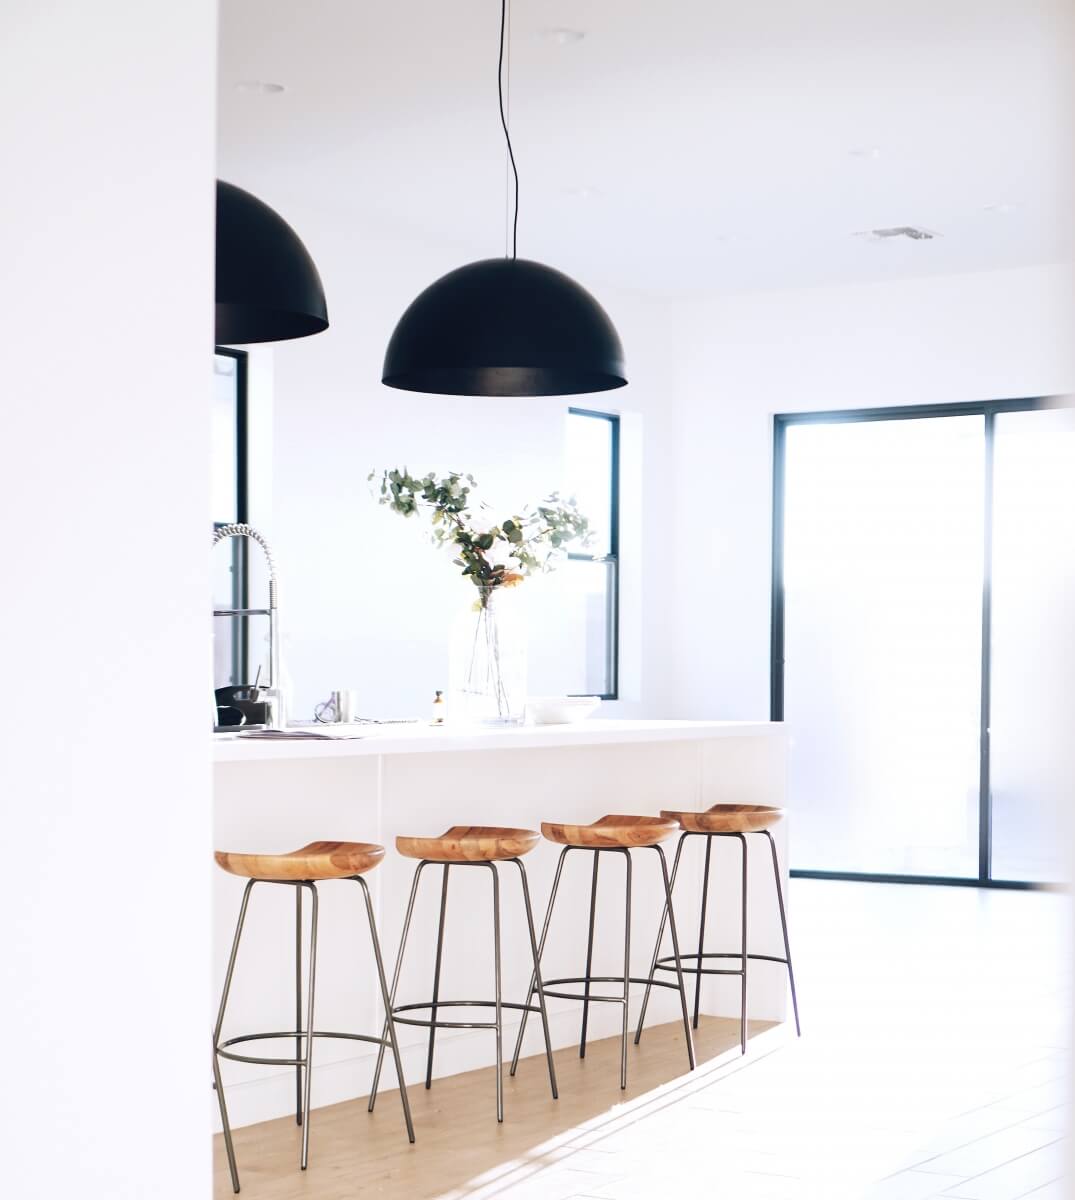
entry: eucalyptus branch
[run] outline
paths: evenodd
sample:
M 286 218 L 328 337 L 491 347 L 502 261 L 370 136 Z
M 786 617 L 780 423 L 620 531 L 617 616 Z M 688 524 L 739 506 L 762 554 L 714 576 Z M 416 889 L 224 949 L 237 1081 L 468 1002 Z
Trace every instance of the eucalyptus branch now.
M 562 499 L 555 491 L 538 504 L 533 512 L 527 508 L 486 529 L 480 527 L 470 506 L 470 495 L 476 484 L 473 476 L 453 472 L 438 480 L 432 473 L 417 478 L 404 469 L 385 470 L 380 476 L 379 503 L 406 517 L 426 510 L 431 518 L 433 543 L 455 549 L 454 564 L 481 590 L 483 606 L 494 589 L 517 584 L 531 574 L 551 570 L 570 544 L 586 545 L 590 539 L 589 524 L 572 499 Z M 372 471 L 368 479 L 372 482 L 378 474 Z

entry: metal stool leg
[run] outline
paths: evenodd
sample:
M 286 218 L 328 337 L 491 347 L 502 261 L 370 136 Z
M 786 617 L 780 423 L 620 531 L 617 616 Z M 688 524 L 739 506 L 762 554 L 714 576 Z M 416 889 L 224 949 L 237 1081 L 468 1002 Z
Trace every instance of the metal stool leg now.
M 307 1169 L 309 1142 L 309 1122 L 312 1074 L 311 1069 L 314 1038 L 314 1009 L 318 912 L 318 899 L 316 886 L 311 882 L 301 885 L 309 887 L 311 894 L 311 922 L 307 996 L 306 1051 L 304 1066 L 305 1073 L 303 1099 L 302 1126 L 302 1142 L 300 1160 L 300 1169 Z
M 233 1190 L 236 1194 L 240 1192 L 240 1187 L 230 1127 L 219 1068 L 219 1062 L 215 1051 L 213 1057 L 213 1073 L 214 1081 L 213 1085 L 217 1095 L 230 1176 Z
M 295 955 L 295 1030 L 300 1031 L 302 1026 L 302 884 L 296 884 Z M 296 1065 L 296 1123 L 302 1126 L 303 1070 L 302 1065 Z M 296 1036 L 295 1057 L 297 1061 L 302 1058 L 302 1042 L 300 1036 Z
M 584 1058 L 585 1054 L 589 1006 L 590 979 L 592 964 L 597 889 L 600 852 L 595 850 L 593 854 L 593 863 L 586 962 L 582 1019 L 579 1049 L 579 1057 Z
M 406 943 L 412 918 L 415 900 L 422 871 L 429 863 L 423 859 L 416 869 L 408 904 L 394 971 L 384 1030 L 382 1032 L 382 1042 L 379 1048 L 368 1104 L 368 1111 L 373 1112 L 379 1085 L 385 1050 L 385 1042 L 388 1036 L 388 1027 L 392 1021 L 392 1008 L 395 1002 Z M 402 1075 L 399 1082 L 403 1086 Z
M 739 839 L 742 849 L 742 884 L 741 907 L 742 918 L 741 933 L 741 1017 L 740 1021 L 741 1053 L 745 1055 L 747 1047 L 747 978 L 748 956 L 747 948 L 748 880 L 748 853 L 746 835 L 739 833 L 734 835 Z
M 769 842 L 773 864 L 775 882 L 782 928 L 786 960 L 797 1036 L 801 1036 L 799 1014 L 790 947 L 785 907 L 782 890 L 779 864 L 775 842 L 769 830 L 762 830 Z
M 712 842 L 712 838 L 706 837 L 706 843 L 701 904 L 701 909 L 698 944 L 698 968 L 702 967 L 704 959 L 704 944 Z M 700 990 L 702 975 L 700 968 L 695 977 L 693 1020 L 693 1029 L 698 1029 L 700 1006 Z
M 496 1049 L 496 1087 L 497 1119 L 501 1124 L 504 1118 L 503 1099 L 502 1005 L 501 980 L 500 898 L 498 872 L 495 863 L 488 863 L 492 875 L 493 885 L 494 970 L 495 974 L 495 1027 Z
M 666 899 L 660 922 L 650 969 L 648 974 L 647 985 L 634 1038 L 635 1045 L 639 1043 L 647 1010 L 651 992 L 662 940 L 670 909 L 670 901 Z M 684 832 L 679 838 L 673 865 L 669 895 L 674 888 L 684 844 L 690 833 Z
M 444 864 L 443 872 L 434 976 L 429 1037 L 425 1089 L 430 1089 L 431 1085 L 436 1027 L 436 1021 L 442 960 L 449 872 L 449 864 Z
M 251 892 L 256 881 L 252 879 L 245 886 L 229 959 L 216 1023 L 213 1034 L 213 1056 L 214 1082 L 217 1092 L 233 1190 L 238 1193 L 240 1188 L 230 1127 L 227 1117 L 225 1098 L 220 1076 L 218 1052 L 219 1043 L 243 928 Z
M 623 1003 L 621 1035 L 621 1090 L 626 1089 L 627 1075 L 627 1046 L 629 1010 L 630 962 L 630 947 L 632 896 L 632 858 L 630 849 L 623 849 L 626 869 L 625 884 L 625 917 Z M 595 881 L 596 879 L 596 862 L 599 855 L 595 855 Z M 589 977 L 589 963 L 586 970 Z
M 671 938 L 675 960 L 678 988 L 681 1001 L 681 1009 L 688 1054 L 689 1068 L 694 1071 L 696 1064 L 694 1045 L 688 1014 L 685 984 L 683 976 L 677 929 L 672 904 L 672 886 L 669 877 L 666 859 L 662 847 L 658 845 L 653 847 L 659 856 L 665 892 Z
M 536 938 L 526 871 L 520 858 L 511 859 L 519 868 L 530 942 L 534 967 L 533 978 L 536 988 L 542 1021 L 550 1085 L 553 1099 L 558 1099 L 558 1093 L 547 1012 L 542 981 L 540 973 L 540 952 Z M 513 1075 L 518 1055 L 517 1045 L 512 1065 Z M 533 992 L 533 987 L 525 1002 L 529 1005 Z
M 403 1073 L 394 1022 L 391 1018 L 391 1001 L 386 981 L 381 950 L 369 888 L 364 878 L 356 875 L 355 880 L 362 886 L 377 970 L 379 987 L 386 1014 L 388 1035 L 393 1055 L 407 1132 L 409 1140 L 413 1145 L 415 1138 L 408 1096 Z
M 534 972 L 532 974 L 526 1001 L 528 1005 L 535 989 L 539 975 L 539 965 L 544 949 L 566 855 L 572 847 L 567 846 L 560 853 L 542 931 L 538 946 Z M 522 1016 L 509 1074 L 514 1077 L 517 1069 L 527 1020 L 529 1013 L 524 1009 Z

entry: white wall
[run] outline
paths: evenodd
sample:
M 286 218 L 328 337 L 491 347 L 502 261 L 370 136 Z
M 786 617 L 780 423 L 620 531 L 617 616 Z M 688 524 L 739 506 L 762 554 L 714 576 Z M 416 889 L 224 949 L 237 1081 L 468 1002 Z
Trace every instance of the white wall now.
M 850 287 L 729 295 L 705 301 L 674 302 L 593 288 L 618 324 L 628 356 L 630 387 L 584 400 L 625 414 L 624 569 L 621 703 L 607 706 L 608 715 L 767 718 L 770 556 L 771 415 L 779 411 L 920 403 L 1060 393 L 1075 389 L 1075 365 L 1065 322 L 1072 311 L 1069 273 L 1058 266 Z M 339 210 L 320 207 L 297 192 L 281 201 L 313 251 L 324 275 L 332 325 L 324 335 L 275 348 L 272 538 L 280 561 L 285 654 L 302 717 L 334 686 L 356 686 L 370 715 L 424 715 L 434 688 L 445 686 L 451 620 L 469 595 L 446 557 L 425 543 L 425 528 L 376 507 L 365 480 L 370 468 L 405 464 L 416 470 L 449 468 L 473 472 L 494 501 L 533 498 L 560 483 L 563 400 L 497 401 L 431 397 L 392 391 L 378 383 L 383 349 L 398 316 L 417 290 L 473 253 L 357 230 Z
M 0 628 L 0 724 L 5 732 L 0 768 L 5 896 L 0 1010 L 7 1035 L 0 1120 L 5 1148 L 2 1191 L 12 1197 L 190 1200 L 209 1195 L 208 873 L 209 869 L 208 656 L 208 451 L 211 384 L 215 2 L 194 0 L 179 4 L 6 0 L 0 25 L 0 145 L 5 169 L 0 205 L 3 434 L 0 438 L 0 504 L 5 587 Z
M 396 320 L 417 291 L 473 254 L 379 235 L 302 196 L 278 199 L 267 195 L 294 224 L 320 265 L 332 324 L 323 335 L 275 347 L 272 462 L 254 462 L 254 476 L 271 470 L 273 503 L 266 531 L 278 562 L 285 668 L 292 680 L 295 716 L 309 719 L 315 702 L 337 687 L 357 688 L 364 716 L 426 716 L 435 688 L 446 688 L 452 623 L 474 597 L 447 553 L 428 544 L 428 523 L 404 520 L 377 505 L 366 480 L 370 470 L 404 465 L 417 472 L 458 470 L 476 475 L 481 496 L 505 508 L 536 500 L 562 486 L 564 418 L 570 399 L 491 400 L 428 396 L 386 389 L 380 382 L 383 352 Z M 663 368 L 662 310 L 652 302 L 594 289 L 619 328 L 629 353 L 630 388 L 583 399 L 588 406 L 622 413 L 625 474 L 622 703 L 608 706 L 611 715 L 644 715 L 658 711 L 659 627 L 642 629 L 643 593 L 662 590 L 658 576 L 641 572 L 642 547 L 670 511 L 671 497 L 658 483 L 671 447 L 673 406 Z M 543 581 L 534 578 L 524 585 L 534 598 Z M 654 500 L 641 511 L 642 487 Z M 531 658 L 540 660 L 541 643 L 531 645 Z
M 735 295 L 684 308 L 676 461 L 678 593 L 672 657 L 675 675 L 670 716 L 763 719 L 768 716 L 771 522 L 771 418 L 777 412 L 945 402 L 1063 394 L 1075 390 L 1075 349 L 1071 336 L 1074 312 L 1071 270 L 1058 266 L 861 286 Z

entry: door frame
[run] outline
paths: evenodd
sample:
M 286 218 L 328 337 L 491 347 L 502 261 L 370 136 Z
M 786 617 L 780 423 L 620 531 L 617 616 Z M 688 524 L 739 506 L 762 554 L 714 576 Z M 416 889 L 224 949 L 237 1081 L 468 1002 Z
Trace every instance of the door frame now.
M 979 415 L 983 417 L 985 466 L 983 497 L 984 519 L 983 588 L 981 606 L 981 685 L 979 741 L 979 847 L 977 876 L 944 876 L 796 869 L 789 871 L 792 877 L 894 883 L 925 884 L 1027 890 L 1052 889 L 1060 884 L 1000 879 L 992 876 L 992 810 L 990 786 L 990 730 L 992 631 L 993 464 L 996 414 L 1071 406 L 1066 398 L 1032 397 L 988 401 L 782 413 L 773 415 L 772 539 L 770 647 L 770 719 L 776 723 L 784 721 L 785 617 L 784 558 L 785 515 L 786 433 L 790 425 L 843 423 Z
M 248 352 L 224 346 L 214 346 L 214 355 L 231 359 L 235 362 L 236 396 L 235 431 L 236 447 L 234 510 L 234 523 L 245 524 L 249 521 L 249 363 Z M 237 538 L 231 540 L 233 569 L 231 607 L 235 609 L 249 609 L 249 539 Z M 232 676 L 238 682 L 249 681 L 249 617 L 232 617 Z M 225 523 L 215 522 L 214 529 Z

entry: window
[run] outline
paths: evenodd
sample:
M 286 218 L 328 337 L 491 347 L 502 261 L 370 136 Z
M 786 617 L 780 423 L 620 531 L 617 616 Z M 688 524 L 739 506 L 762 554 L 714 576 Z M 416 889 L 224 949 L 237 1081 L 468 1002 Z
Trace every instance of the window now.
M 571 695 L 592 695 L 615 700 L 618 690 L 619 486 L 619 419 L 616 415 L 571 408 L 566 418 L 566 494 L 575 498 L 581 511 L 589 519 L 593 537 L 585 551 L 571 553 L 556 575 L 558 627 L 562 649 L 558 669 L 558 690 Z
M 1075 570 L 1075 413 L 1026 400 L 990 403 L 777 416 L 775 432 L 772 718 L 793 723 L 795 740 L 789 765 L 789 796 L 798 814 L 795 874 L 1012 886 L 1063 878 L 1063 863 L 1053 837 L 1063 786 L 1048 749 L 1064 737 L 1055 699 L 1062 693 L 1055 651 L 1067 622 L 1062 584 Z
M 582 628 L 582 651 L 578 661 L 578 686 L 569 686 L 569 694 L 593 695 L 615 700 L 618 692 L 619 524 L 619 418 L 614 415 L 582 409 L 570 409 L 567 419 L 566 475 L 569 495 L 573 495 L 591 524 L 592 544 L 582 553 L 571 553 L 563 569 L 574 596 L 574 623 Z
M 244 352 L 218 348 L 213 355 L 213 384 L 211 482 L 213 527 L 247 521 L 247 357 Z M 245 608 L 248 591 L 247 539 L 232 539 L 226 547 L 218 547 L 212 558 L 214 609 Z M 240 617 L 222 618 L 214 620 L 214 687 L 247 682 L 248 640 L 245 621 Z

